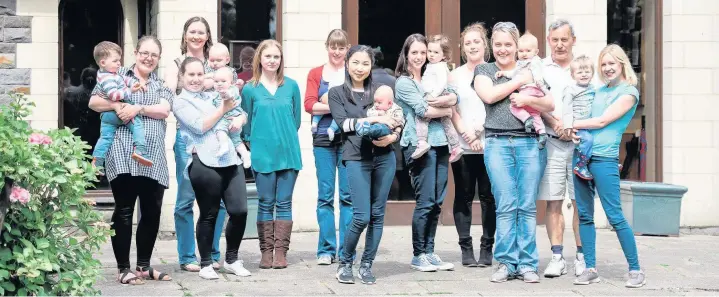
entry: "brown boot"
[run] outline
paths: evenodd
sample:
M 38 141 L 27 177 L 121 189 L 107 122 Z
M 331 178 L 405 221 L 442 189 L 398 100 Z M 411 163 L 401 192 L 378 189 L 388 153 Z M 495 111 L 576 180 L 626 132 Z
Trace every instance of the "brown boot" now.
M 275 242 L 274 231 L 274 221 L 267 221 L 261 222 L 257 221 L 257 227 L 260 250 L 262 255 L 260 263 L 258 268 L 264 269 L 268 269 L 272 268 L 273 260 L 273 254 Z
M 292 230 L 293 221 L 277 220 L 275 223 L 275 244 L 274 248 L 275 250 L 274 261 L 272 265 L 274 269 L 281 269 L 287 267 L 287 263 L 286 256 L 289 249 L 291 232 Z

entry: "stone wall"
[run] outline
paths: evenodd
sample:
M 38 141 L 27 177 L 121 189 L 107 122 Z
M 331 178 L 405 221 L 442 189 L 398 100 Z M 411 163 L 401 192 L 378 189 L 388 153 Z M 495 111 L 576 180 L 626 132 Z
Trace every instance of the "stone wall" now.
M 0 104 L 5 104 L 10 100 L 9 93 L 16 92 L 30 94 L 31 70 L 23 68 L 17 68 L 16 57 L 18 43 L 28 43 L 32 41 L 31 34 L 31 30 L 32 16 L 16 16 L 17 0 L 0 0 Z

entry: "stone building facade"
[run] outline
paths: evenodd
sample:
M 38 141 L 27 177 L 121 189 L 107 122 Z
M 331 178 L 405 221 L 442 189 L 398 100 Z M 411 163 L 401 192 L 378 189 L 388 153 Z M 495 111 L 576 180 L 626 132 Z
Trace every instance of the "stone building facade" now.
M 32 33 L 31 28 L 32 20 L 32 16 L 16 16 L 17 0 L 0 0 L 0 104 L 6 103 L 9 99 L 8 93 L 15 92 L 29 94 L 31 83 L 31 69 L 18 67 L 17 62 L 17 45 L 21 43 L 28 43 L 32 42 Z

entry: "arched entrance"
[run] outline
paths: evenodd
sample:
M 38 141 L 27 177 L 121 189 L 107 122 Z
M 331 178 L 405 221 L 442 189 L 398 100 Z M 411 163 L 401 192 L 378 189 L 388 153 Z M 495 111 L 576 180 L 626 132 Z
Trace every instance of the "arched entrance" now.
M 100 127 L 99 113 L 92 111 L 87 107 L 91 91 L 94 87 L 96 74 L 98 67 L 93 58 L 93 49 L 96 44 L 102 41 L 109 41 L 114 42 L 122 46 L 124 14 L 120 0 L 60 0 L 59 5 L 59 57 L 59 80 L 60 107 L 59 121 L 60 127 L 64 126 L 77 129 L 74 133 L 93 147 L 98 140 Z M 107 180 L 103 178 L 95 187 L 99 188 L 108 188 Z M 88 155 L 92 152 L 90 148 Z

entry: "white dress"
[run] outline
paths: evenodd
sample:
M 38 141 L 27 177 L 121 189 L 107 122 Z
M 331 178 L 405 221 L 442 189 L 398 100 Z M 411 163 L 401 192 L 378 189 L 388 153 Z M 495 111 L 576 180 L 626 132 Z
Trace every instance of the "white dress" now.
M 441 95 L 447 87 L 448 83 L 448 79 L 450 72 L 446 62 L 433 63 L 428 64 L 424 73 L 422 77 L 421 83 L 425 92 L 427 92 L 433 97 L 437 97 Z
M 483 103 L 471 85 L 474 78 L 474 69 L 467 69 L 466 64 L 455 69 L 451 72 L 452 84 L 458 94 L 459 99 L 457 107 L 458 111 L 462 118 L 462 122 L 466 129 L 472 131 L 477 127 L 482 128 L 480 139 L 484 143 L 484 131 L 483 127 L 486 116 L 486 112 Z M 464 154 L 482 154 L 484 151 L 472 151 L 468 143 L 467 144 L 461 136 L 460 141 L 461 146 L 464 150 Z

